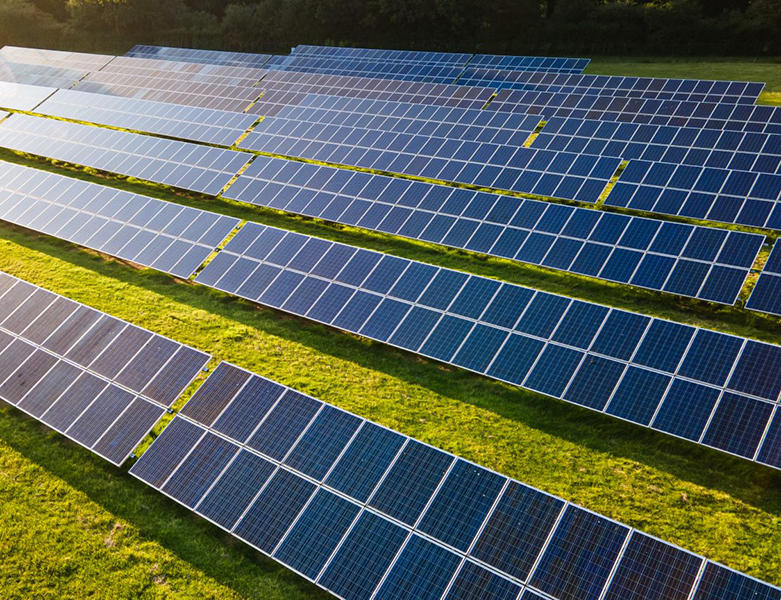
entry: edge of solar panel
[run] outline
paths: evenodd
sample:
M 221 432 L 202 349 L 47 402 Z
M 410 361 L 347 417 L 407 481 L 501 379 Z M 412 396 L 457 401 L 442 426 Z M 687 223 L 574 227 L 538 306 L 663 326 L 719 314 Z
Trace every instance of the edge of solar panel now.
M 781 316 L 781 242 L 776 240 L 770 254 L 746 304 L 747 309 L 777 316 Z
M 272 58 L 272 54 L 266 54 L 187 48 L 160 46 L 137 44 L 123 56 L 169 60 L 177 60 L 181 62 L 188 62 L 229 66 L 248 66 L 260 68 Z
M 311 56 L 329 58 L 340 58 L 350 60 L 365 60 L 375 62 L 408 62 L 463 66 L 470 60 L 473 55 L 468 53 L 439 52 L 352 47 L 311 45 L 304 44 L 293 47 L 289 56 Z
M 15 110 L 31 111 L 53 94 L 58 91 L 56 88 L 0 81 L 0 107 Z
M 519 66 L 523 67 L 525 62 L 529 62 L 549 60 L 558 61 L 564 61 L 563 67 L 569 69 L 571 73 L 578 74 L 582 73 L 591 61 L 591 58 L 581 58 L 534 56 L 506 55 L 477 54 L 472 57 L 467 66 L 482 67 L 505 70 L 515 70 Z
M 228 366 L 249 376 L 238 388 L 229 390 L 223 410 L 232 405 L 243 389 L 254 380 L 260 380 L 284 390 L 260 417 L 254 432 L 286 396 L 288 392 L 357 418 L 360 422 L 333 459 L 325 475 L 321 477 L 313 476 L 285 463 L 322 411 L 315 412 L 282 458 L 277 459 L 249 446 L 248 439 L 242 442 L 184 414 L 178 414 L 129 471 L 132 476 L 273 560 L 337 597 L 345 597 L 326 585 L 325 574 L 364 515 L 374 515 L 406 531 L 406 537 L 392 553 L 393 559 L 384 563 L 381 574 L 366 593 L 373 598 L 382 590 L 404 551 L 415 537 L 430 543 L 459 558 L 434 598 L 450 598 L 458 575 L 470 564 L 512 583 L 516 590 L 511 597 L 543 596 L 532 584 L 552 546 L 555 535 L 562 526 L 562 518 L 577 511 L 596 518 L 602 522 L 616 525 L 624 531 L 623 542 L 610 563 L 608 575 L 601 578 L 599 598 L 612 589 L 618 572 L 625 562 L 632 568 L 627 552 L 629 544 L 637 536 L 693 558 L 697 568 L 689 574 L 690 583 L 680 582 L 688 598 L 696 598 L 705 572 L 709 567 L 739 577 L 741 582 L 751 582 L 769 592 L 777 591 L 781 596 L 781 589 L 663 540 L 582 507 L 571 502 L 384 426 L 245 369 L 224 361 L 220 366 Z M 547 525 L 543 545 L 535 544 L 532 566 L 524 576 L 516 576 L 474 554 L 475 544 L 481 539 L 511 484 L 540 495 L 556 502 L 555 519 Z M 503 483 L 497 487 L 494 499 L 485 514 L 481 511 L 481 526 L 469 534 L 471 542 L 463 550 L 420 528 L 422 520 L 439 498 L 444 484 L 457 464 L 463 464 L 499 478 Z M 428 502 L 412 526 L 370 505 L 390 472 L 401 459 L 403 451 L 412 442 L 450 458 L 449 466 L 439 478 L 439 485 L 428 493 Z M 278 555 L 315 499 L 321 491 L 342 499 L 355 507 L 355 512 L 337 535 L 337 544 L 325 547 L 324 559 L 315 563 L 316 573 L 312 576 L 289 564 L 288 559 Z M 281 535 L 270 551 L 264 550 L 235 532 L 268 485 L 281 472 L 291 473 L 314 486 L 307 499 L 282 526 Z M 395 434 L 403 440 L 391 458 L 382 464 L 384 471 L 365 499 L 354 498 L 348 493 L 327 484 L 327 480 L 366 425 Z M 245 504 L 243 511 L 229 528 L 198 510 L 242 453 L 248 453 L 269 463 L 272 468 L 262 482 L 255 484 L 252 489 L 258 488 Z M 177 474 L 208 433 L 233 446 L 233 454 L 211 475 L 191 505 L 163 489 Z M 144 463 L 147 452 L 153 452 L 159 440 L 165 440 L 167 431 L 177 421 L 188 423 L 201 433 L 187 444 L 185 452 L 166 463 L 170 468 L 160 484 L 148 481 L 135 470 Z M 409 577 L 421 576 L 410 571 Z M 642 560 L 655 560 L 649 555 Z M 677 574 L 669 578 L 675 583 Z
M 45 413 L 36 416 L 26 408 L 20 405 L 21 401 L 13 403 L 4 399 L 2 401 L 41 423 L 80 446 L 108 461 L 115 466 L 119 467 L 132 455 L 133 451 L 154 428 L 165 415 L 168 407 L 162 403 L 149 397 L 141 392 L 137 392 L 118 383 L 112 378 L 107 377 L 80 365 L 69 359 L 65 355 L 61 355 L 22 335 L 14 333 L 4 328 L 0 328 L 3 333 L 23 342 L 52 357 L 106 383 L 108 387 L 104 388 L 101 394 L 111 387 L 130 394 L 134 397 L 123 410 L 103 429 L 103 433 L 95 439 L 91 447 L 67 432 L 79 419 L 100 395 L 96 396 L 85 408 L 81 414 L 63 430 L 42 420 Z M 148 404 L 160 409 L 159 415 L 126 446 L 128 453 L 118 458 L 112 458 L 100 450 L 96 449 L 103 439 L 139 399 Z M 116 321 L 152 334 L 150 339 L 159 338 L 173 343 L 182 348 L 195 349 L 175 341 L 167 337 L 133 325 L 123 319 L 114 316 L 29 282 L 4 271 L 0 271 L 0 277 L 6 277 L 51 294 L 56 298 L 62 298 L 76 306 L 87 308 Z M 191 378 L 185 382 L 181 389 L 176 390 L 177 400 L 195 380 L 212 358 L 210 354 L 195 350 L 204 357 L 203 363 L 194 372 Z M 10 377 L 25 363 L 26 359 L 11 371 Z M 43 376 L 36 384 L 43 380 Z M 89 332 L 89 327 L 85 333 Z

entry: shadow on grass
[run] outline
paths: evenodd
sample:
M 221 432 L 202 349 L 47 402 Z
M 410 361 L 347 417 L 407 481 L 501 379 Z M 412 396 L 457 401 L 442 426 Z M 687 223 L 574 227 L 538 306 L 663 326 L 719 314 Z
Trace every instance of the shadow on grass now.
M 278 592 L 277 598 L 331 598 L 328 594 L 181 506 L 85 449 L 78 446 L 10 406 L 0 403 L 0 438 L 14 450 L 52 475 L 62 480 L 114 516 L 127 522 L 137 529 L 142 540 L 156 542 L 185 562 L 243 598 L 267 599 L 272 588 Z M 214 544 L 220 544 L 224 551 L 214 552 Z
M 170 276 L 149 270 L 139 270 L 76 248 L 68 242 L 10 232 L 5 237 L 36 252 L 43 253 L 127 285 L 153 292 L 195 310 L 202 310 L 239 324 L 301 345 L 323 354 L 367 368 L 427 389 L 449 399 L 472 405 L 590 450 L 636 462 L 700 486 L 724 492 L 770 514 L 781 515 L 781 472 L 576 406 L 517 388 L 378 343 L 365 340 L 310 321 L 271 309 L 266 309 L 200 285 L 176 283 Z M 217 358 L 237 361 L 231 356 L 218 352 Z

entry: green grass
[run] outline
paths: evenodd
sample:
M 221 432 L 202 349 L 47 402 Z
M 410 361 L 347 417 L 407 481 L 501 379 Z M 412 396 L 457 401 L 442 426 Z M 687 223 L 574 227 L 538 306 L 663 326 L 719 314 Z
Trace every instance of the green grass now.
M 781 474 L 767 468 L 352 336 L 144 269 L 139 269 L 28 231 L 0 224 L 0 269 L 203 350 L 447 450 L 762 579 L 781 585 Z M 10 407 L 0 408 L 0 591 L 1 598 L 205 598 L 312 599 L 331 597 L 136 480 Z M 777 343 L 781 342 L 781 320 L 744 311 L 596 281 L 557 272 L 201 196 L 184 194 L 117 178 L 100 178 L 101 183 L 243 218 L 445 266 Z M 588 72 L 769 80 L 771 90 L 781 91 L 781 70 L 776 63 L 601 61 L 593 62 Z M 1 152 L 0 157 L 85 179 L 96 176 Z

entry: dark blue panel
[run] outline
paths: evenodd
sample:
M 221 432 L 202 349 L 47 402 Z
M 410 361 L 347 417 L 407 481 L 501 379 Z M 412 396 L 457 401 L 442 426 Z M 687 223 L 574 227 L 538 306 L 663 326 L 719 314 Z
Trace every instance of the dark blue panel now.
M 248 446 L 277 460 L 282 460 L 320 408 L 321 403 L 307 396 L 288 390 L 277 405 L 247 442 Z
M 311 579 L 315 579 L 357 515 L 360 510 L 359 506 L 322 489 L 317 493 L 288 534 L 274 555 L 279 561 Z
M 755 454 L 773 410 L 773 404 L 756 400 L 736 394 L 725 392 L 722 397 L 704 436 L 701 443 L 751 459 Z
M 197 512 L 214 521 L 226 529 L 230 530 L 274 471 L 275 465 L 243 449 L 234 461 L 223 474 L 216 484 L 197 507 Z
M 237 452 L 237 446 L 211 433 L 207 433 L 164 486 L 162 490 L 192 509 Z
M 453 457 L 429 446 L 410 440 L 371 500 L 369 505 L 408 525 L 415 523 L 453 461 Z
M 666 396 L 652 425 L 653 428 L 694 441 L 699 441 L 719 396 L 719 390 L 701 385 L 681 380 L 675 380 Z
M 601 357 L 588 354 L 584 360 L 564 395 L 564 399 L 599 411 L 603 410 L 623 373 L 626 364 Z
M 607 413 L 647 426 L 650 422 L 670 382 L 670 377 L 656 372 L 636 367 L 630 367 L 618 387 L 607 409 Z
M 166 480 L 204 433 L 203 429 L 181 418 L 176 418 L 160 435 L 144 454 L 144 460 L 138 462 L 131 468 L 131 473 L 156 488 L 160 488 Z
M 464 341 L 472 328 L 475 322 L 449 315 L 445 315 L 439 322 L 434 330 L 419 351 L 423 354 L 445 361 L 449 361 Z
M 285 390 L 283 386 L 259 377 L 253 377 L 235 397 L 213 425 L 215 430 L 243 443 L 269 411 Z
M 468 278 L 466 274 L 455 271 L 445 270 L 440 270 L 436 275 L 434 279 L 418 301 L 418 303 L 427 306 L 441 310 L 445 310 L 449 305 Z
M 353 294 L 355 290 L 351 288 L 338 284 L 333 283 L 326 289 L 312 308 L 306 315 L 309 318 L 326 323 L 330 323 L 336 315 L 348 301 Z
M 711 268 L 711 270 L 699 293 L 701 299 L 727 304 L 734 304 L 738 297 L 748 274 L 745 270 L 716 265 Z
M 285 460 L 285 464 L 317 480 L 324 478 L 336 459 L 341 453 L 360 425 L 362 421 L 356 416 L 325 404 L 323 409 L 318 415 Z
M 777 468 L 781 468 L 781 413 L 777 410 L 763 442 L 759 453 L 757 457 L 757 461 Z
M 506 481 L 505 477 L 459 459 L 451 471 L 419 524 L 418 529 L 462 551 L 466 551 L 479 529 Z
M 629 532 L 628 528 L 573 506 L 568 507 L 536 569 L 530 582 L 535 587 L 561 600 L 597 600 L 608 578 L 625 539 Z
M 570 299 L 560 296 L 538 292 L 516 326 L 516 330 L 546 339 L 550 336 L 570 303 Z
M 396 433 L 376 425 L 366 422 L 363 426 L 326 480 L 326 484 L 361 502 L 365 502 L 392 462 L 405 441 L 404 437 Z
M 489 375 L 512 383 L 521 384 L 525 379 L 545 345 L 543 341 L 520 335 L 512 334 L 508 339 L 488 371 Z
M 396 300 L 385 298 L 365 324 L 359 331 L 362 334 L 377 340 L 384 341 L 391 335 L 410 309 L 411 305 L 407 303 Z
M 349 301 L 342 309 L 332 323 L 335 326 L 350 331 L 359 331 L 382 299 L 379 295 L 367 293 L 359 290 L 352 297 Z
M 781 363 L 781 348 L 755 341 L 747 341 L 728 384 L 729 388 L 773 401 L 777 400 L 781 391 L 781 371 L 778 367 Z
M 437 268 L 423 263 L 410 262 L 407 269 L 390 291 L 388 295 L 413 302 L 416 301 L 426 287 L 433 278 L 437 272 Z
M 684 354 L 695 331 L 693 327 L 656 319 L 651 324 L 633 359 L 636 363 L 663 371 L 674 373 Z
M 777 315 L 781 315 L 781 277 L 762 274 L 759 278 L 746 305 L 749 309 Z
M 265 553 L 271 553 L 316 489 L 315 485 L 287 471 L 279 469 L 232 532 Z
M 590 345 L 610 309 L 604 306 L 578 301 L 573 301 L 556 329 L 552 339 L 566 345 L 587 349 Z
M 708 264 L 698 262 L 679 260 L 664 286 L 664 291 L 668 292 L 692 297 L 696 297 L 707 275 L 710 268 Z
M 503 285 L 497 293 L 482 316 L 481 320 L 501 327 L 512 328 L 516 323 L 534 294 L 533 290 L 512 285 Z
M 766 584 L 742 574 L 712 563 L 707 563 L 693 599 L 695 600 L 781 600 L 781 591 Z
M 552 344 L 548 344 L 525 383 L 525 387 L 556 397 L 560 398 L 581 361 L 584 353 L 568 348 Z
M 717 385 L 723 385 L 743 344 L 743 339 L 707 330 L 700 329 L 697 333 L 685 358 L 679 370 L 679 375 Z
M 410 312 L 398 328 L 390 340 L 391 343 L 413 351 L 418 349 L 439 319 L 441 315 L 441 313 L 415 306 Z
M 511 480 L 470 554 L 476 558 L 522 581 L 526 580 L 564 505 L 563 501 Z
M 492 573 L 470 561 L 466 561 L 455 579 L 444 600 L 515 600 L 522 589 L 519 585 Z
M 346 600 L 369 600 L 407 536 L 407 531 L 372 513 L 364 511 L 318 582 L 323 586 Z
M 413 534 L 376 595 L 376 600 L 400 600 L 404 599 L 427 600 L 439 600 L 442 596 L 461 561 L 458 555 Z
M 509 334 L 501 330 L 478 323 L 472 331 L 452 361 L 456 365 L 482 373 L 489 365 Z
M 605 595 L 605 600 L 655 599 L 660 600 L 687 600 L 696 580 L 703 559 L 672 546 L 639 533 L 634 532 Z
M 486 306 L 496 293 L 501 284 L 495 280 L 472 276 L 455 299 L 449 309 L 450 312 L 470 318 L 475 319 L 479 318 L 485 310 Z
M 651 319 L 641 315 L 618 310 L 613 310 L 607 318 L 602 329 L 591 347 L 591 351 L 624 360 L 629 360 L 633 354 L 638 343 L 642 337 Z

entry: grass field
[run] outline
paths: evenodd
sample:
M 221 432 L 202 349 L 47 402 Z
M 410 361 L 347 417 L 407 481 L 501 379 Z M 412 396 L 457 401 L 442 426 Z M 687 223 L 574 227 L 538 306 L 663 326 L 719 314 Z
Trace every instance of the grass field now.
M 168 276 L 109 260 L 60 241 L 0 224 L 0 269 L 208 352 L 584 506 L 770 582 L 781 583 L 781 473 L 609 418 L 270 310 L 262 309 L 200 286 L 176 282 Z M 330 597 L 132 478 L 9 407 L 0 407 L 0 598 L 200 598 L 309 599 Z M 158 188 L 112 180 L 105 183 L 229 214 L 450 267 L 781 343 L 780 321 L 742 311 L 594 282 L 554 272 L 306 220 L 233 203 L 176 195 Z M 597 62 L 588 70 L 642 75 L 747 78 L 740 63 L 709 63 L 696 72 L 677 72 L 689 63 Z M 758 64 L 777 69 L 772 91 L 781 91 L 779 65 Z

